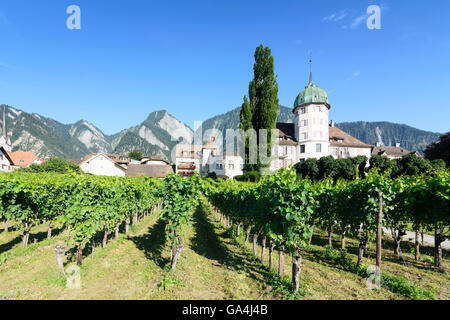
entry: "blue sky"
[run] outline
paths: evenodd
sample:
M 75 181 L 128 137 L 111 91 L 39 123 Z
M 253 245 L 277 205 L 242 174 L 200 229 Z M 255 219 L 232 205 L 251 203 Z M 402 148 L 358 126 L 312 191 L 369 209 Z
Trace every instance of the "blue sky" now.
M 295 98 L 307 83 L 309 74 L 308 51 L 313 51 L 313 72 L 315 83 L 328 92 L 332 107 L 330 117 L 338 122 L 351 121 L 388 121 L 402 123 L 433 132 L 450 131 L 450 1 L 363 1 L 359 0 L 323 1 L 239 1 L 229 0 L 225 1 L 73 0 L 0 0 L 0 101 L 28 112 L 35 112 L 68 124 L 85 118 L 109 135 L 138 124 L 152 111 L 164 109 L 193 128 L 195 120 L 204 120 L 240 106 L 253 74 L 254 50 L 260 44 L 270 46 L 275 60 L 275 71 L 278 76 L 280 104 L 291 107 Z M 66 9 L 71 3 L 81 7 L 81 30 L 67 30 L 66 25 Z M 366 26 L 366 8 L 372 4 L 381 6 L 381 30 L 369 30 Z

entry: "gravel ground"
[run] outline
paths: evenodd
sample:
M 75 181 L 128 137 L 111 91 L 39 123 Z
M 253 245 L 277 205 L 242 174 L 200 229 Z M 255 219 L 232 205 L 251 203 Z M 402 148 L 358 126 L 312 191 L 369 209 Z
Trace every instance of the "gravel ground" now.
M 403 237 L 403 241 L 406 241 L 415 242 L 415 232 L 409 231 L 407 231 L 407 234 Z M 424 243 L 434 246 L 434 236 L 430 235 L 424 234 Z M 442 243 L 442 248 L 448 250 L 450 250 L 450 241 L 448 238 L 446 241 Z M 387 228 L 383 228 L 383 231 L 387 234 L 391 235 L 391 230 Z

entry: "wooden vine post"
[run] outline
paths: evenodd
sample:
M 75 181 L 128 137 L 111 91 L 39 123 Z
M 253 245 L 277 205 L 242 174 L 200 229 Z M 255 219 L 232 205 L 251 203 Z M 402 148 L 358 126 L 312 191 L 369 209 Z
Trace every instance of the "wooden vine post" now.
M 382 228 L 383 208 L 383 194 L 384 193 L 380 192 L 378 193 L 379 203 L 378 223 L 377 226 L 377 234 L 376 239 L 377 237 L 376 248 L 376 271 L 378 276 L 381 276 L 381 264 L 382 244 Z

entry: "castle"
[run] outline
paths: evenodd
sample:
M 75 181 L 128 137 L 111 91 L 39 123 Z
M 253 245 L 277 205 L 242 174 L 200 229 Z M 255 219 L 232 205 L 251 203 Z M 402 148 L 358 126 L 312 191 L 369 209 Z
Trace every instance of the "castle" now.
M 338 128 L 334 126 L 334 121 L 329 122 L 329 112 L 331 108 L 325 91 L 314 84 L 311 70 L 308 84 L 295 100 L 293 108 L 294 118 L 294 123 L 276 123 L 277 143 L 273 146 L 272 153 L 273 158 L 270 163 L 270 171 L 276 171 L 282 168 L 289 168 L 298 162 L 302 162 L 309 158 L 319 158 L 331 155 L 335 158 L 345 158 L 359 156 L 365 156 L 370 159 L 374 146 L 366 144 Z M 234 177 L 243 173 L 244 161 L 241 154 L 233 153 L 218 153 L 219 147 L 209 142 L 204 145 L 196 145 L 178 144 L 176 150 L 176 173 L 184 175 L 190 175 L 196 173 L 205 174 L 214 172 L 219 176 Z

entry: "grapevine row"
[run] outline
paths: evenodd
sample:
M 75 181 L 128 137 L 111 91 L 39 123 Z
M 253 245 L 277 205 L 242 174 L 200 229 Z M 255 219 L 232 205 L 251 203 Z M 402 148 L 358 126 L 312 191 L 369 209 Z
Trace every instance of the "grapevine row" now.
M 23 247 L 26 247 L 32 227 L 50 221 L 49 236 L 54 225 L 66 228 L 73 239 L 77 250 L 77 263 L 82 264 L 82 250 L 95 234 L 100 231 L 104 232 L 103 246 L 105 245 L 108 235 L 114 230 L 117 238 L 120 225 L 125 222 L 126 233 L 132 219 L 135 224 L 138 218 L 138 213 L 143 213 L 153 209 L 160 201 L 160 181 L 147 178 L 133 178 L 101 177 L 82 175 L 71 175 L 20 173 L 0 175 L 0 219 L 7 220 L 14 220 L 17 226 L 22 232 Z
M 318 183 L 313 183 L 307 179 L 299 180 L 293 170 L 280 170 L 277 174 L 265 177 L 259 184 L 245 184 L 232 181 L 210 183 L 207 192 L 208 198 L 212 205 L 225 216 L 226 221 L 232 219 L 236 224 L 238 234 L 242 224 L 247 226 L 246 242 L 252 228 L 254 232 L 253 244 L 255 256 L 257 238 L 262 235 L 262 247 L 261 259 L 263 262 L 266 239 L 270 243 L 269 268 L 272 269 L 272 254 L 274 246 L 279 247 L 281 259 L 285 251 L 292 255 L 293 267 L 292 281 L 297 294 L 299 286 L 299 277 L 301 265 L 301 249 L 310 246 L 314 225 L 329 231 L 329 245 L 332 246 L 331 237 L 334 231 L 338 231 L 342 238 L 341 252 L 345 255 L 345 242 L 346 236 L 356 237 L 360 241 L 358 260 L 359 265 L 369 241 L 374 239 L 378 225 L 379 193 L 383 194 L 383 226 L 392 229 L 399 248 L 402 231 L 410 224 L 417 230 L 434 230 L 436 243 L 435 264 L 437 268 L 442 268 L 442 253 L 441 244 L 450 234 L 450 176 L 448 171 L 437 172 L 433 177 L 401 178 L 391 179 L 388 173 L 379 173 L 373 170 L 366 178 L 348 182 L 339 181 L 335 185 L 331 179 L 326 179 Z M 280 273 L 283 273 L 281 260 Z M 416 251 L 420 250 L 416 244 Z

